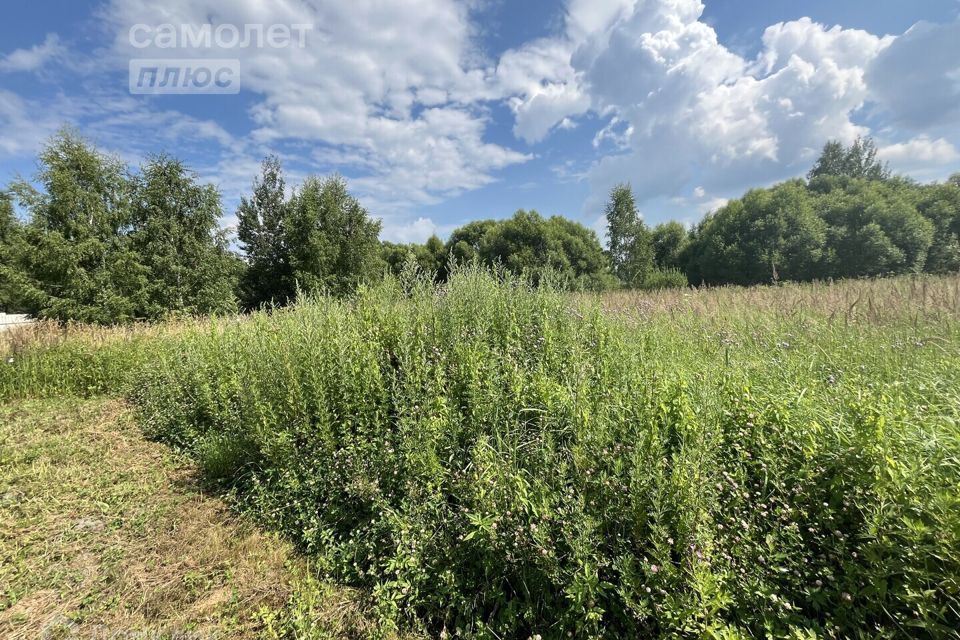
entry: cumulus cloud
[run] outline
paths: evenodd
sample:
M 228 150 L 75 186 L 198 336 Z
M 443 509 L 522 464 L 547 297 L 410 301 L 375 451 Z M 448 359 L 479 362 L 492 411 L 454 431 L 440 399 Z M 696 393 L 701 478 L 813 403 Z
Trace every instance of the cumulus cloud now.
M 364 175 L 352 183 L 380 205 L 393 209 L 436 202 L 450 195 L 491 183 L 499 169 L 528 160 L 529 155 L 484 140 L 488 116 L 477 99 L 502 95 L 489 70 L 468 64 L 475 56 L 467 6 L 454 0 L 418 0 L 412 3 L 363 1 L 346 4 L 329 0 L 296 0 L 267 6 L 253 0 L 170 0 L 161 6 L 146 0 L 112 0 L 105 14 L 117 33 L 114 49 L 118 57 L 169 57 L 169 49 L 133 48 L 128 39 L 129 28 L 135 24 L 235 25 L 312 24 L 303 47 L 240 47 L 227 50 L 181 47 L 175 53 L 185 57 L 239 57 L 243 86 L 261 98 L 251 111 L 254 142 L 270 144 L 296 140 L 335 147 L 342 160 L 350 159 Z
M 863 77 L 865 64 L 890 42 L 865 32 L 825 27 L 808 19 L 769 26 L 763 37 L 764 48 L 757 60 L 748 62 L 719 43 L 712 28 L 699 21 L 703 5 L 695 0 L 663 0 L 645 3 L 632 13 L 625 12 L 599 37 L 607 46 L 588 46 L 572 58 L 581 65 L 598 108 L 612 109 L 635 128 L 629 143 L 632 154 L 598 162 L 591 179 L 601 193 L 612 182 L 631 178 L 638 186 L 640 199 L 672 195 L 696 175 L 712 191 L 737 190 L 748 184 L 794 175 L 807 165 L 827 138 L 838 138 L 848 141 L 865 131 L 851 121 L 851 114 L 862 105 L 868 93 Z M 636 73 L 624 74 L 624 69 L 635 69 Z
M 882 147 L 878 151 L 878 157 L 883 160 L 888 161 L 894 170 L 907 173 L 914 171 L 940 167 L 960 159 L 960 153 L 953 144 L 943 138 L 932 139 L 928 136 L 922 135 L 905 142 L 892 144 Z
M 806 173 L 828 138 L 850 143 L 856 136 L 874 134 L 893 169 L 927 177 L 944 165 L 960 163 L 960 21 L 944 25 L 918 24 L 898 37 L 821 24 L 807 18 L 770 25 L 763 33 L 759 53 L 750 59 L 720 43 L 715 30 L 703 21 L 701 0 L 567 0 L 565 19 L 554 35 L 531 40 L 489 59 L 481 49 L 471 10 L 477 2 L 457 0 L 360 0 L 347 4 L 333 0 L 288 0 L 267 4 L 253 0 L 106 0 L 98 16 L 116 38 L 109 47 L 91 54 L 98 65 L 124 71 L 130 58 L 239 58 L 246 97 L 246 130 L 228 131 L 215 122 L 161 109 L 148 99 L 112 95 L 108 101 L 55 99 L 45 106 L 0 89 L 0 152 L 28 153 L 60 121 L 85 121 L 84 129 L 113 147 L 136 152 L 158 140 L 172 148 L 204 148 L 202 174 L 218 181 L 226 195 L 246 190 L 263 154 L 279 150 L 294 179 L 311 171 L 342 171 L 373 214 L 385 216 L 385 237 L 421 240 L 440 229 L 432 220 L 411 216 L 410 211 L 498 181 L 501 172 L 536 157 L 521 144 L 546 145 L 556 131 L 581 126 L 595 156 L 570 159 L 543 154 L 559 180 L 587 180 L 592 191 L 585 208 L 595 216 L 613 183 L 629 180 L 641 203 L 684 202 L 695 215 L 750 187 Z M 187 26 L 311 24 L 303 46 L 211 48 L 180 41 L 178 49 L 133 47 L 128 36 L 134 24 Z M 0 57 L 0 71 L 38 71 L 65 55 L 60 39 L 51 34 L 42 44 Z M 489 140 L 495 115 L 502 106 L 510 108 L 515 143 Z M 152 134 L 124 141 L 125 132 L 135 130 Z
M 48 34 L 43 43 L 39 44 L 27 49 L 18 49 L 0 58 L 0 72 L 34 72 L 39 70 L 49 63 L 64 56 L 66 51 L 56 34 Z
M 765 30 L 762 38 L 764 49 L 754 66 L 757 72 L 766 75 L 789 64 L 790 59 L 795 56 L 808 61 L 820 61 L 831 60 L 841 67 L 863 69 L 884 49 L 894 41 L 894 36 L 877 37 L 863 30 L 845 29 L 838 25 L 828 28 L 818 24 L 806 16 L 798 20 L 772 25 Z
M 496 70 L 494 95 L 507 96 L 515 117 L 514 135 L 530 143 L 540 142 L 554 127 L 570 127 L 573 121 L 569 117 L 582 114 L 590 108 L 591 101 L 588 95 L 582 90 L 570 61 L 572 46 L 569 42 L 557 39 L 540 39 L 527 44 L 518 49 L 507 51 L 501 56 Z
M 382 238 L 389 241 L 401 243 L 422 243 L 434 235 L 443 236 L 453 230 L 447 225 L 439 225 L 429 218 L 423 217 L 418 217 L 413 220 L 397 220 L 390 218 L 384 218 L 383 223 Z
M 890 112 L 898 123 L 914 129 L 921 129 L 946 125 L 956 128 L 960 115 L 960 19 L 952 23 L 937 25 L 921 22 L 912 27 L 872 60 L 866 73 L 872 97 Z
M 954 130 L 884 147 L 884 153 L 897 170 L 955 162 L 956 125 L 960 117 L 960 21 L 946 25 L 918 24 L 899 37 L 822 24 L 806 18 L 771 25 L 763 32 L 761 53 L 749 60 L 721 45 L 713 28 L 701 21 L 704 6 L 700 0 L 569 0 L 564 34 L 521 49 L 524 69 L 537 71 L 544 82 L 521 98 L 514 98 L 515 131 L 527 140 L 541 140 L 559 123 L 590 110 L 608 120 L 595 135 L 594 144 L 603 154 L 588 173 L 593 192 L 585 208 L 596 211 L 612 184 L 630 180 L 640 201 L 673 197 L 691 188 L 693 179 L 714 194 L 709 208 L 749 187 L 805 173 L 829 138 L 849 143 L 858 136 L 871 134 L 862 115 L 866 107 L 928 133 L 945 124 Z M 530 73 L 525 80 L 532 87 L 538 73 Z M 893 135 L 895 131 L 884 130 L 877 136 Z M 537 112 L 536 99 L 544 100 Z
M 701 21 L 704 5 L 698 0 L 569 0 L 565 34 L 524 50 L 528 57 L 541 52 L 539 63 L 528 59 L 524 68 L 549 68 L 547 88 L 561 96 L 577 96 L 575 106 L 564 113 L 563 100 L 554 99 L 536 127 L 522 121 L 523 109 L 515 108 L 518 131 L 539 140 L 566 117 L 582 114 L 587 100 L 592 111 L 608 119 L 595 137 L 593 145 L 609 154 L 597 160 L 588 175 L 593 190 L 587 209 L 596 209 L 612 184 L 630 180 L 640 201 L 675 196 L 691 188 L 693 181 L 715 194 L 711 207 L 748 187 L 805 173 L 828 138 L 846 142 L 871 133 L 859 115 L 865 106 L 877 104 L 920 127 L 937 122 L 956 123 L 960 105 L 960 21 L 951 25 L 917 25 L 900 38 L 818 23 L 808 18 L 771 25 L 763 33 L 761 51 L 755 59 L 746 59 L 721 44 L 713 28 Z M 953 143 L 943 137 L 887 146 L 885 153 L 893 160 L 925 158 L 926 163 L 955 161 Z M 564 52 L 570 51 L 569 70 L 564 65 Z M 533 109 L 527 98 L 516 105 Z

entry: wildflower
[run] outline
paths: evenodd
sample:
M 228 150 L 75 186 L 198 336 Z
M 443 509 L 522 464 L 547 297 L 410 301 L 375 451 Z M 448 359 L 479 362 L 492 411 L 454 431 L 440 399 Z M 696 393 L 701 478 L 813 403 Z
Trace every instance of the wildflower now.
M 852 598 L 851 594 L 847 593 L 848 592 L 843 592 L 841 595 L 842 600 L 846 602 L 851 602 Z
M 650 567 L 650 571 L 653 573 L 658 573 L 659 569 L 658 565 L 654 564 L 651 564 Z

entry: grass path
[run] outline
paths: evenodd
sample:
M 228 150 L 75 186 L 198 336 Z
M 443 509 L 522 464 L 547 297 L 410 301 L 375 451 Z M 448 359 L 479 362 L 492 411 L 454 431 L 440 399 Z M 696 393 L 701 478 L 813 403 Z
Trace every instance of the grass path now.
M 162 445 L 145 441 L 122 402 L 96 400 L 92 401 L 21 402 L 0 406 L 0 638 L 174 637 L 185 638 L 308 637 L 362 636 L 369 633 L 352 593 L 319 584 L 287 544 L 230 513 L 221 499 L 204 494 L 195 481 L 193 471 Z

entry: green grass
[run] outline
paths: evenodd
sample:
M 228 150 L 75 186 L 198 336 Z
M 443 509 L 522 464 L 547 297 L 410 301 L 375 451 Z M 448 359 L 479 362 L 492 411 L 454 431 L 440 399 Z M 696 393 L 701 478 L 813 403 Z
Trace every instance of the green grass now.
M 115 400 L 12 402 L 0 407 L 0 638 L 154 638 L 339 638 L 366 635 L 374 627 L 359 595 L 317 580 L 314 570 L 285 542 L 232 515 L 222 500 L 203 491 L 194 467 L 162 445 L 145 441 L 127 406 Z
M 327 579 L 371 593 L 378 628 L 470 637 L 950 637 L 960 625 L 960 278 L 940 278 L 576 298 L 467 268 L 439 287 L 410 276 L 362 292 L 352 301 L 319 299 L 282 312 L 186 330 L 153 348 L 123 380 L 145 432 L 193 455 L 208 478 L 233 492 L 240 507 L 299 544 Z M 16 380 L 17 364 L 2 375 Z

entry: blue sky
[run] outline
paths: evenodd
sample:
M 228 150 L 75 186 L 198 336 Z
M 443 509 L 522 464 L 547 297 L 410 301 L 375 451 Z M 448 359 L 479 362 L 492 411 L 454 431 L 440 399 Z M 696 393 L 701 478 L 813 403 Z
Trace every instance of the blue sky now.
M 0 184 L 35 173 L 35 155 L 45 139 L 61 125 L 71 124 L 102 148 L 135 166 L 144 156 L 165 151 L 177 156 L 223 192 L 226 227 L 266 153 L 280 155 L 294 184 L 307 174 L 341 172 L 373 215 L 384 218 L 384 239 L 418 242 L 476 218 L 507 216 L 520 207 L 576 218 L 602 233 L 604 196 L 616 182 L 631 182 L 648 223 L 676 219 L 691 223 L 747 189 L 804 174 L 827 139 L 872 135 L 892 168 L 921 180 L 939 180 L 960 169 L 960 4 L 957 0 L 704 0 L 525 0 L 357 0 L 347 3 L 330 0 L 165 0 L 34 0 L 6 5 L 0 29 Z M 242 90 L 232 95 L 130 95 L 128 72 L 131 59 L 236 59 Z M 226 42 L 160 42 L 161 24 L 181 29 L 310 24 L 302 42 L 292 38 L 281 46 L 226 46 Z

